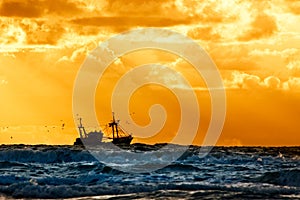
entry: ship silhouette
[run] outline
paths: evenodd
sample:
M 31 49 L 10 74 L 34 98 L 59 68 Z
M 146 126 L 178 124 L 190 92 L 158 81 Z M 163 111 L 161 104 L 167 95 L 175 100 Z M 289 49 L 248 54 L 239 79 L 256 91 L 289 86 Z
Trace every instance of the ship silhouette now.
M 112 139 L 112 143 L 116 145 L 122 145 L 120 146 L 128 145 L 130 144 L 133 138 L 130 134 L 126 133 L 119 125 L 119 120 L 115 120 L 114 112 L 113 114 L 112 112 L 113 116 L 112 122 L 109 123 L 109 127 L 111 128 L 112 132 L 112 138 L 109 139 Z
M 108 139 L 112 140 L 111 142 L 116 145 L 121 147 L 125 146 L 129 146 L 133 138 L 132 136 L 124 131 L 119 124 L 120 120 L 115 120 L 115 116 L 113 111 L 112 116 L 113 118 L 106 128 L 105 128 L 103 133 L 102 130 L 89 132 L 88 133 L 82 123 L 82 118 L 79 118 L 79 123 L 78 128 L 80 136 L 80 138 L 76 138 L 76 140 L 73 145 L 81 145 L 81 146 L 85 145 L 94 146 L 101 145 L 103 142 L 104 135 L 106 135 Z

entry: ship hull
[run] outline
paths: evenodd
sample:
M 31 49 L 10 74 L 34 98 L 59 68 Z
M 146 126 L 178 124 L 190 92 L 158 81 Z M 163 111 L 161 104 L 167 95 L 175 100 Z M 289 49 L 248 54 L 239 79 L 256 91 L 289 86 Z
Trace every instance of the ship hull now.
M 112 142 L 113 144 L 118 145 L 122 145 L 120 146 L 126 145 L 130 145 L 131 141 L 132 141 L 133 137 L 129 136 L 128 137 L 124 137 L 114 138 Z
M 88 145 L 89 146 L 97 146 L 102 144 L 104 143 L 100 140 L 92 140 L 88 138 L 76 138 L 76 140 L 73 145 L 80 146 Z

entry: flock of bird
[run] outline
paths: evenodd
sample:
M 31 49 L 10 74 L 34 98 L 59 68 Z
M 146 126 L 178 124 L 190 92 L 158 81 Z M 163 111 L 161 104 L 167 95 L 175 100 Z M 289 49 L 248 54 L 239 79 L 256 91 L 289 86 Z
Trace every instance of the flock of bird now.
M 49 126 L 45 125 L 44 128 L 46 128 L 48 133 L 52 132 L 50 131 L 55 129 L 58 128 L 59 128 L 63 131 L 64 130 L 66 125 L 63 121 L 64 120 L 60 120 L 61 124 L 60 126 Z M 5 131 L 9 130 L 10 127 L 8 126 L 2 126 L 4 127 L 0 127 L 0 133 L 3 132 L 7 132 Z M 10 139 L 13 139 L 13 136 L 10 136 Z

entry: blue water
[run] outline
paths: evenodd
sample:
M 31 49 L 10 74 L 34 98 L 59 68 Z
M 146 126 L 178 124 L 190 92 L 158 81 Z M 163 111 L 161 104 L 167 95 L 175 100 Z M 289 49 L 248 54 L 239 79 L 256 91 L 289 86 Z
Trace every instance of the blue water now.
M 300 199 L 300 147 L 267 148 L 263 147 L 215 147 L 205 158 L 199 157 L 199 147 L 191 147 L 181 158 L 162 169 L 155 171 L 143 173 L 129 173 L 120 171 L 97 161 L 88 151 L 78 147 L 68 146 L 33 146 L 15 145 L 9 146 L 1 145 L 0 150 L 0 197 L 9 198 L 63 198 L 84 199 L 88 198 L 101 199 L 227 199 Z M 102 156 L 109 161 L 115 158 L 125 165 L 129 160 L 119 155 L 115 157 L 116 152 L 110 152 Z M 168 147 L 176 152 L 176 145 Z

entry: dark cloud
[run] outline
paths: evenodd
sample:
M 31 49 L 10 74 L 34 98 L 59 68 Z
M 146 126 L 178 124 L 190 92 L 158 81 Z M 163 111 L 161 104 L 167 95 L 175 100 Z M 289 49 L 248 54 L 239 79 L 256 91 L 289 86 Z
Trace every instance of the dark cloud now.
M 65 31 L 61 24 L 51 22 L 42 20 L 29 20 L 31 21 L 27 23 L 23 22 L 20 22 L 19 26 L 26 32 L 26 43 L 29 44 L 46 44 L 55 45 L 64 33 Z
M 75 26 L 71 26 L 71 27 L 74 31 L 75 32 L 79 35 L 89 36 L 90 35 L 96 35 L 102 32 L 104 30 L 100 27 L 94 26 L 89 26 L 73 25 Z
M 193 19 L 189 18 L 177 19 L 172 18 L 150 17 L 133 17 L 123 16 L 120 16 L 116 17 L 101 17 L 81 18 L 72 20 L 73 23 L 81 25 L 98 26 L 117 27 L 115 28 L 122 27 L 132 27 L 136 26 L 153 27 L 165 27 L 183 24 L 189 24 L 193 23 Z
M 254 40 L 257 39 L 269 37 L 275 33 L 278 30 L 276 20 L 271 16 L 268 15 L 264 13 L 262 14 L 258 14 L 255 18 L 251 25 L 250 29 L 246 31 L 243 35 L 238 38 L 239 40 L 244 41 Z
M 107 4 L 106 9 L 109 13 L 112 13 L 120 15 L 126 15 L 143 16 L 147 15 L 148 16 L 156 16 L 167 15 L 171 10 L 173 14 L 173 17 L 176 12 L 180 13 L 177 8 L 175 4 L 175 0 L 159 0 L 161 1 L 153 0 L 147 0 L 149 1 L 143 0 L 128 1 L 124 0 L 107 0 Z
M 11 16 L 26 17 L 38 17 L 42 15 L 43 11 L 41 8 L 40 2 L 38 1 L 31 0 L 23 1 L 13 1 L 3 0 L 3 1 L 0 8 L 0 15 L 4 16 L 13 17 Z
M 28 17 L 26 18 L 40 17 L 45 15 L 49 15 L 53 14 L 61 16 L 71 16 L 75 14 L 81 13 L 82 11 L 75 3 L 65 0 L 53 0 L 49 1 L 37 0 L 3 0 L 0 6 L 0 15 L 10 17 Z
M 217 10 L 216 7 L 217 1 L 216 3 L 204 1 L 184 1 L 179 4 L 174 0 L 158 0 L 160 1 L 152 0 L 147 0 L 149 1 L 141 0 L 130 1 L 122 0 L 107 0 L 107 5 L 105 11 L 115 16 L 127 16 L 144 17 L 146 16 L 151 17 L 157 17 L 174 19 L 181 19 L 189 17 L 194 18 L 196 22 L 210 23 L 233 22 L 238 18 L 236 16 L 232 16 L 227 13 L 225 13 L 221 10 Z
M 49 0 L 51 1 L 46 1 L 44 7 L 45 14 L 54 14 L 62 16 L 71 16 L 82 13 L 83 11 L 79 6 L 79 4 L 77 4 L 74 2 L 73 2 L 66 0 Z

